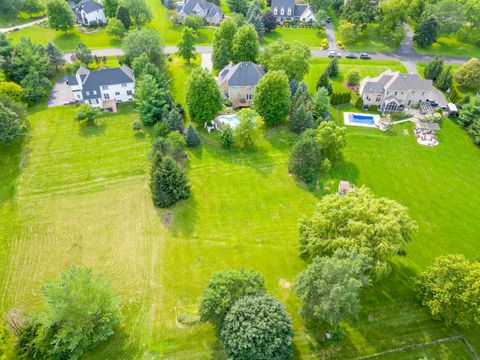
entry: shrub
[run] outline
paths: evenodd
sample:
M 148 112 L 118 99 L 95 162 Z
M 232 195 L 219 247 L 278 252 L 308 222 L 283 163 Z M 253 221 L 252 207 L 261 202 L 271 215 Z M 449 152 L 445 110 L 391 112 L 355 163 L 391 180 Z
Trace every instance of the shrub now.
M 360 75 L 358 71 L 354 70 L 353 70 L 349 72 L 347 76 L 347 83 L 350 85 L 357 85 L 360 81 Z
M 227 125 L 222 127 L 219 134 L 219 138 L 223 148 L 228 149 L 233 145 L 234 140 L 234 136 L 232 128 Z
M 152 135 L 155 137 L 166 137 L 170 131 L 169 130 L 168 126 L 163 122 L 158 122 L 153 126 L 152 131 Z
M 201 142 L 200 137 L 198 133 L 193 127 L 191 124 L 190 124 L 187 130 L 186 135 L 186 143 L 189 148 L 190 146 L 190 148 L 199 146 Z
M 321 150 L 314 137 L 314 131 L 312 137 L 309 130 L 293 147 L 290 156 L 288 166 L 289 172 L 297 176 L 301 180 L 308 184 L 312 184 L 317 177 L 319 173 L 322 160 Z

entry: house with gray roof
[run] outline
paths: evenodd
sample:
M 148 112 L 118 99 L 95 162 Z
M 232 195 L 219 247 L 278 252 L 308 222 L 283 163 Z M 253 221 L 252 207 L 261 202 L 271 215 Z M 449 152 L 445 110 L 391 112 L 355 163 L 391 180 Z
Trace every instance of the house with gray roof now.
M 100 2 L 96 2 L 92 0 L 83 0 L 76 4 L 73 1 L 69 2 L 70 7 L 78 23 L 88 26 L 96 23 L 100 25 L 107 23 L 107 19 L 104 12 L 102 4 Z
M 179 16 L 179 20 L 181 24 L 186 16 L 193 15 L 201 17 L 205 19 L 207 23 L 218 25 L 222 20 L 224 15 L 221 9 L 214 3 L 203 0 L 184 0 L 176 4 L 176 8 Z
M 217 81 L 222 92 L 225 98 L 231 101 L 233 106 L 236 107 L 250 106 L 256 85 L 265 74 L 263 67 L 250 61 L 245 61 L 237 64 L 231 63 L 221 70 L 217 78 Z
M 375 78 L 366 77 L 360 83 L 359 91 L 365 107 L 372 105 L 378 106 L 380 111 L 387 112 L 399 112 L 406 108 L 419 105 L 433 100 L 443 106 L 445 100 L 433 86 L 432 81 L 423 79 L 417 74 L 403 74 L 399 72 L 393 72 L 390 68 Z
M 304 22 L 311 22 L 315 20 L 315 18 L 313 10 L 309 4 L 298 4 L 293 0 L 272 0 L 271 5 L 271 10 L 273 14 L 279 22 L 293 20 L 298 20 Z
M 112 111 L 116 111 L 116 104 L 133 100 L 135 88 L 135 78 L 131 69 L 124 64 L 121 68 L 109 68 L 93 71 L 89 70 L 82 66 L 77 71 L 75 75 L 67 77 L 67 84 L 72 91 L 74 100 L 78 102 L 82 102 L 98 108 Z

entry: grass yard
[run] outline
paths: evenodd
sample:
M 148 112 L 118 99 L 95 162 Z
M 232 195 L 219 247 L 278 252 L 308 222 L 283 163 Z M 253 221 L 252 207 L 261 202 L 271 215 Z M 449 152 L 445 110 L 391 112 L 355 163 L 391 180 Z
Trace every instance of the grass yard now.
M 427 48 L 423 48 L 416 46 L 414 47 L 418 53 L 432 55 L 456 56 L 465 57 L 480 57 L 480 44 L 478 41 L 479 32 L 477 30 L 476 34 L 467 39 L 461 39 L 455 35 L 444 36 L 440 36 L 434 44 Z
M 400 360 L 421 359 L 425 358 L 439 360 L 472 360 L 472 357 L 466 348 L 465 344 L 460 340 L 451 341 L 451 342 L 435 345 L 431 345 L 423 348 L 376 357 L 379 360 Z
M 287 173 L 288 154 L 296 138 L 283 127 L 271 133 L 258 150 L 247 152 L 222 150 L 212 138 L 190 153 L 189 174 L 193 197 L 168 210 L 155 209 L 150 198 L 147 155 L 150 144 L 149 134 L 138 136 L 130 128 L 137 116 L 127 104 L 120 113 L 103 116 L 99 127 L 85 126 L 74 121 L 74 107 L 34 109 L 30 118 L 31 130 L 24 144 L 0 150 L 0 202 L 0 290 L 0 312 L 15 308 L 28 314 L 39 305 L 41 285 L 73 264 L 88 266 L 106 275 L 121 298 L 124 321 L 112 338 L 92 351 L 84 359 L 221 359 L 223 355 L 211 325 L 183 325 L 176 321 L 178 316 L 194 318 L 203 288 L 212 272 L 224 268 L 249 268 L 258 270 L 264 275 L 269 293 L 284 302 L 293 320 L 295 336 L 295 359 L 347 359 L 463 333 L 480 352 L 479 329 L 466 330 L 446 327 L 442 322 L 433 320 L 415 298 L 415 276 L 441 254 L 462 253 L 472 259 L 478 256 L 480 223 L 476 220 L 480 201 L 479 181 L 480 149 L 474 146 L 467 134 L 450 120 L 444 121 L 439 136 L 440 146 L 427 148 L 415 144 L 411 124 L 396 125 L 394 133 L 348 126 L 348 144 L 344 161 L 322 177 L 321 187 L 313 194 L 297 184 Z M 356 320 L 341 325 L 346 335 L 340 343 L 324 343 L 323 335 L 327 328 L 322 324 L 307 324 L 299 317 L 300 303 L 291 290 L 281 285 L 290 282 L 306 265 L 297 257 L 297 218 L 311 213 L 318 198 L 335 190 L 340 178 L 370 187 L 376 195 L 390 197 L 406 205 L 420 228 L 406 248 L 407 256 L 393 259 L 391 276 L 368 290 L 362 297 L 363 308 Z M 425 355 L 441 359 L 465 359 L 465 349 L 455 342 L 425 349 L 424 353 L 397 354 L 383 359 L 418 358 Z M 174 56 L 169 65 L 174 79 L 173 90 L 177 100 L 183 101 L 184 83 L 191 68 Z M 364 62 L 341 59 L 340 68 L 356 67 L 363 75 L 376 75 L 388 67 L 401 70 L 399 63 Z M 325 64 L 315 59 L 307 79 L 311 90 Z M 163 222 L 166 213 L 173 214 L 172 223 Z M 351 111 L 353 107 L 343 107 L 340 111 Z M 344 119 L 341 113 L 333 119 Z
M 352 51 L 375 52 L 387 52 L 394 51 L 398 48 L 399 44 L 390 43 L 385 41 L 380 35 L 378 31 L 378 24 L 368 24 L 366 29 L 364 31 L 360 31 L 359 37 L 354 41 L 348 44 L 344 43 L 345 48 Z M 334 21 L 336 33 L 337 40 L 342 40 L 340 34 L 337 30 L 337 26 Z
M 339 59 L 339 65 L 340 73 L 335 77 L 331 79 L 330 78 L 334 91 L 340 92 L 349 90 L 343 85 L 346 81 L 346 77 L 349 72 L 355 70 L 360 73 L 361 78 L 368 76 L 372 77 L 377 76 L 389 68 L 395 71 L 407 72 L 404 66 L 399 61 L 385 60 L 374 60 L 346 59 Z M 311 61 L 309 73 L 304 77 L 310 91 L 311 92 L 315 91 L 317 82 L 323 72 L 324 72 L 331 60 L 327 58 L 313 58 Z
M 42 17 L 43 15 L 44 14 L 40 14 L 30 17 L 30 15 L 23 12 L 20 12 L 17 16 L 12 19 L 12 17 L 10 16 L 0 15 L 0 28 L 20 25 L 34 21 Z
M 307 45 L 312 48 L 320 48 L 320 44 L 322 40 L 326 38 L 325 30 L 321 30 L 310 28 L 291 28 L 277 27 L 274 31 L 265 35 L 264 41 L 262 44 L 266 45 L 278 40 L 282 40 L 286 42 L 297 41 L 303 42 Z

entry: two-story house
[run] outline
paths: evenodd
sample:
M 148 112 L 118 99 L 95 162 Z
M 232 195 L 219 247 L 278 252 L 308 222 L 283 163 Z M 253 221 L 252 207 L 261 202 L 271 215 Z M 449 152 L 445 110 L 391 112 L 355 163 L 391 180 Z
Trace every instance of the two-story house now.
M 427 102 L 433 99 L 438 99 L 438 95 L 432 84 L 432 80 L 424 80 L 417 74 L 404 74 L 388 69 L 377 77 L 373 78 L 367 77 L 360 82 L 359 91 L 365 107 L 372 105 L 378 106 L 380 111 L 387 112 L 396 112 L 403 111 L 404 108 L 414 106 L 423 102 Z
M 104 12 L 103 7 L 101 3 L 90 0 L 83 0 L 76 4 L 71 1 L 70 6 L 78 23 L 88 26 L 95 23 L 100 25 L 107 23 L 107 19 Z
M 234 107 L 246 106 L 250 106 L 254 93 L 255 88 L 260 79 L 264 76 L 265 72 L 262 66 L 249 61 L 245 61 L 237 64 L 231 63 L 221 70 L 217 78 L 220 89 L 226 99 L 230 100 Z
M 84 67 L 80 67 L 74 76 L 67 76 L 67 83 L 71 90 L 75 101 L 86 103 L 94 107 L 100 108 L 111 111 L 116 111 L 116 104 L 133 100 L 133 96 L 135 91 L 135 78 L 131 69 L 124 64 L 121 68 L 110 68 L 93 71 L 88 70 Z
M 277 21 L 299 20 L 303 22 L 311 22 L 315 20 L 313 10 L 309 4 L 298 4 L 293 0 L 272 0 L 271 5 L 271 10 L 273 14 L 277 19 Z
M 182 23 L 185 17 L 191 15 L 198 16 L 204 18 L 207 23 L 218 25 L 222 20 L 224 16 L 223 11 L 214 3 L 202 0 L 184 0 L 176 4 L 176 8 L 179 16 L 180 23 Z

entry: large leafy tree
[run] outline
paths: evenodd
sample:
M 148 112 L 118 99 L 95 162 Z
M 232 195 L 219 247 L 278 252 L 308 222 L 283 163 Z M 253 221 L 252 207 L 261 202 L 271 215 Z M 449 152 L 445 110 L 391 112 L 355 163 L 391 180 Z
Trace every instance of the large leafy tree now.
M 424 75 L 426 79 L 430 79 L 434 81 L 438 78 L 441 73 L 443 69 L 444 62 L 443 59 L 439 57 L 435 57 L 431 62 L 427 64 L 424 71 Z
M 452 66 L 446 66 L 442 71 L 437 79 L 435 83 L 436 87 L 443 91 L 446 91 L 451 88 L 451 87 L 453 83 L 453 73 Z
M 129 31 L 122 41 L 122 48 L 125 54 L 125 60 L 127 64 L 131 64 L 135 59 L 143 54 L 147 54 L 149 61 L 158 66 L 162 66 L 164 61 L 163 54 L 163 46 L 158 33 L 152 29 L 144 29 L 138 30 Z
M 120 0 L 119 7 L 122 7 L 128 10 L 128 13 L 133 20 L 138 29 L 144 26 L 152 20 L 152 14 L 145 0 Z
M 23 88 L 19 85 L 17 83 L 5 81 L 1 81 L 3 82 L 0 82 L 0 97 L 7 96 L 11 99 L 18 102 L 22 101 L 23 93 Z
M 90 124 L 94 124 L 97 118 L 98 119 L 102 114 L 102 110 L 98 108 L 93 107 L 87 104 L 83 104 L 77 111 L 75 118 L 75 120 L 80 121 L 85 121 Z
M 429 16 L 420 23 L 415 32 L 413 39 L 420 47 L 427 47 L 431 45 L 436 42 L 438 34 L 438 20 L 433 16 Z
M 294 79 L 300 82 L 308 72 L 311 56 L 311 52 L 308 46 L 301 42 L 296 41 L 288 43 L 281 41 L 276 41 L 263 50 L 259 58 L 260 63 L 262 64 L 267 71 L 276 70 L 283 70 L 287 75 L 290 80 Z
M 309 218 L 303 217 L 299 222 L 299 242 L 300 254 L 302 258 L 311 261 L 317 256 L 331 255 L 336 249 L 357 250 L 373 259 L 371 272 L 376 278 L 380 278 L 387 274 L 390 268 L 388 262 L 391 257 L 399 252 L 410 239 L 410 235 L 417 228 L 408 215 L 405 207 L 393 200 L 375 197 L 369 189 L 363 187 L 350 192 L 344 196 L 334 194 L 323 197 L 317 205 L 313 215 Z
M 448 255 L 437 258 L 434 262 L 420 277 L 418 282 L 419 294 L 423 304 L 427 307 L 433 316 L 443 320 L 449 324 L 456 324 L 462 326 L 467 326 L 480 325 L 480 263 L 468 261 L 463 255 Z
M 476 96 L 467 103 L 468 104 L 463 105 L 459 113 L 458 121 L 469 133 L 472 137 L 475 144 L 480 145 L 480 97 Z
M 214 41 L 212 55 L 212 62 L 213 68 L 219 70 L 224 68 L 225 66 L 229 64 L 229 48 L 228 44 L 226 40 L 224 38 Z
M 459 85 L 467 87 L 480 88 L 480 62 L 477 58 L 473 58 L 463 64 L 461 68 L 456 71 L 455 78 Z
M 192 72 L 186 83 L 186 93 L 185 95 L 187 108 L 190 115 L 191 119 L 203 126 L 204 123 L 208 121 L 212 121 L 217 114 L 222 108 L 223 96 L 214 77 L 207 70 L 198 68 L 192 71 Z
M 213 64 L 213 68 L 217 69 L 221 69 L 228 64 L 232 57 L 232 53 L 233 41 L 235 35 L 237 31 L 237 26 L 235 22 L 231 19 L 224 19 L 220 24 L 219 28 L 215 31 L 213 41 L 212 60 Z
M 259 82 L 255 88 L 254 95 L 254 108 L 265 121 L 268 125 L 273 126 L 278 124 L 284 121 L 288 114 L 290 109 L 290 89 L 287 75 L 282 71 L 275 71 L 269 71 Z
M 121 21 L 124 26 L 126 30 L 129 30 L 131 26 L 131 18 L 128 9 L 122 6 L 118 6 L 116 14 L 116 18 Z
M 39 0 L 24 0 L 22 4 L 22 10 L 31 15 L 40 13 L 43 9 L 43 7 Z
M 94 276 L 89 269 L 72 267 L 61 275 L 60 279 L 52 281 L 43 286 L 42 293 L 46 302 L 40 313 L 25 325 L 16 347 L 26 358 L 71 359 L 78 359 L 93 346 L 105 340 L 114 333 L 114 327 L 119 321 L 118 309 L 119 305 L 117 298 L 112 293 L 109 283 L 99 276 Z
M 118 40 L 122 39 L 125 35 L 126 31 L 125 27 L 121 21 L 119 19 L 115 18 L 109 18 L 108 24 L 106 28 L 106 32 L 111 36 L 115 37 Z
M 371 283 L 366 273 L 370 265 L 370 260 L 367 256 L 356 251 L 350 252 L 343 250 L 337 250 L 332 257 L 316 257 L 303 272 L 299 274 L 295 281 L 294 290 L 303 301 L 302 314 L 305 318 L 326 321 L 332 326 L 336 327 L 344 320 L 353 318 L 360 309 L 360 294 L 362 289 Z
M 427 14 L 434 14 L 438 22 L 438 32 L 441 34 L 448 34 L 457 32 L 460 28 L 465 23 L 467 19 L 467 15 L 465 11 L 465 7 L 463 1 L 451 0 L 441 0 L 434 2 L 426 2 L 424 13 Z
M 223 324 L 220 335 L 225 350 L 229 358 L 234 360 L 249 359 L 266 360 L 275 359 L 279 360 L 288 359 L 292 356 L 292 347 L 293 333 L 291 329 L 291 320 L 285 310 L 284 306 L 277 300 L 267 295 L 258 295 L 256 296 L 246 296 L 236 302 L 228 313 Z
M 1 1 L 0 2 L 0 14 L 7 16 L 15 16 L 19 11 L 20 10 L 21 2 L 14 0 L 3 0 Z
M 346 128 L 337 126 L 334 122 L 321 122 L 316 131 L 316 141 L 318 142 L 323 157 L 330 160 L 332 162 L 334 162 L 342 159 L 343 155 L 343 151 L 346 146 Z
M 259 143 L 260 139 L 260 131 L 261 121 L 256 111 L 246 108 L 238 112 L 239 124 L 236 128 L 234 134 L 234 141 L 237 146 L 242 149 L 253 148 Z
M 105 15 L 109 18 L 114 18 L 116 15 L 118 7 L 118 0 L 103 0 L 102 4 L 104 9 Z
M 357 25 L 351 22 L 341 19 L 339 23 L 338 30 L 340 34 L 340 36 L 343 42 L 348 44 L 352 42 L 358 37 L 359 33 Z
M 21 117 L 13 109 L 9 107 L 0 100 L 0 143 L 9 144 L 22 137 L 24 133 L 24 128 Z
M 195 45 L 194 47 L 195 36 L 192 31 L 192 29 L 188 27 L 184 27 L 182 31 L 182 35 L 181 39 L 178 44 L 178 54 L 185 60 L 190 64 L 191 59 L 195 59 Z
M 46 89 L 51 85 L 50 81 L 39 73 L 35 71 L 30 71 L 20 83 L 23 88 L 23 95 L 24 99 L 31 102 L 35 102 L 40 100 L 47 95 Z
M 258 56 L 259 52 L 259 44 L 257 39 L 258 37 L 257 33 L 253 25 L 249 24 L 248 25 L 244 25 L 239 28 L 238 29 L 234 37 L 232 48 L 232 60 L 236 63 L 243 61 L 251 61 L 255 62 Z
M 248 9 L 248 1 L 246 0 L 227 0 L 227 5 L 231 11 L 235 13 L 239 13 L 245 15 Z
M 274 14 L 269 10 L 262 14 L 262 21 L 266 32 L 269 33 L 273 31 L 277 26 L 277 20 Z
M 264 279 L 258 272 L 249 270 L 242 269 L 240 270 L 221 270 L 212 274 L 203 293 L 199 310 L 200 320 L 213 323 L 219 332 L 226 315 L 237 301 L 246 296 L 261 294 L 265 294 Z
M 55 30 L 62 31 L 66 34 L 68 30 L 70 30 L 74 27 L 75 23 L 74 16 L 66 1 L 62 0 L 48 0 L 46 4 L 46 12 L 47 14 L 49 27 Z
M 75 51 L 75 57 L 80 61 L 87 66 L 93 62 L 94 58 L 91 52 L 84 43 L 80 41 L 79 43 L 78 41 Z
M 345 20 L 354 24 L 362 29 L 366 27 L 366 26 L 373 18 L 374 11 L 373 6 L 370 0 L 349 0 L 345 2 L 342 8 L 342 12 L 341 17 Z
M 19 83 L 31 72 L 37 72 L 42 78 L 46 75 L 49 68 L 49 62 L 44 49 L 40 44 L 33 43 L 30 38 L 21 37 L 18 43 L 13 48 L 10 58 L 5 59 L 4 72 L 8 79 L 13 81 Z
M 143 75 L 138 83 L 135 95 L 135 102 L 136 108 L 140 116 L 140 119 L 144 125 L 153 125 L 161 120 L 165 108 L 168 102 L 168 92 L 164 89 L 159 87 L 153 76 L 147 74 Z
M 49 62 L 50 66 L 54 67 L 58 72 L 58 67 L 63 65 L 65 64 L 65 60 L 61 51 L 58 47 L 50 42 L 46 46 L 45 50 L 46 52 L 46 56 Z
M 153 163 L 151 173 L 150 186 L 152 194 L 152 198 L 154 205 L 163 208 L 169 207 L 181 200 L 186 199 L 190 196 L 190 187 L 185 170 L 171 157 L 158 155 Z

